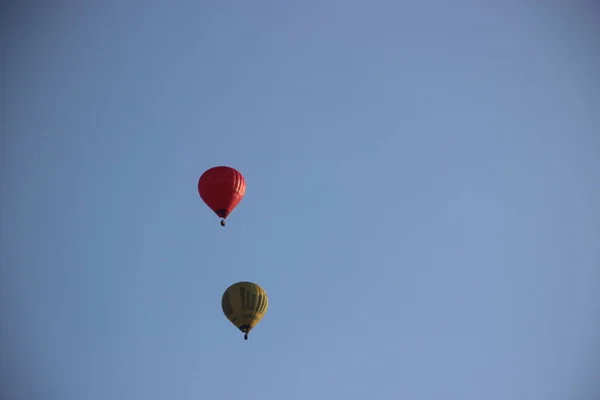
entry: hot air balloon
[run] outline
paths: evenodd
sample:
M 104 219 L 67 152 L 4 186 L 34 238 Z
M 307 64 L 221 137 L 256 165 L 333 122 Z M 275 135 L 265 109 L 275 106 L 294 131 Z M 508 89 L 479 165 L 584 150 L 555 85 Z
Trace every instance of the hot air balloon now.
M 245 334 L 243 339 L 247 340 L 249 332 L 256 326 L 266 313 L 268 306 L 267 292 L 257 284 L 245 281 L 233 284 L 225 291 L 222 297 L 222 311 L 232 324 Z
M 200 197 L 206 204 L 210 208 L 221 218 L 221 226 L 225 226 L 225 220 L 240 202 L 245 194 L 246 188 L 245 180 L 243 176 L 240 172 L 233 168 L 225 166 L 216 166 L 205 171 L 198 180 L 198 189 Z

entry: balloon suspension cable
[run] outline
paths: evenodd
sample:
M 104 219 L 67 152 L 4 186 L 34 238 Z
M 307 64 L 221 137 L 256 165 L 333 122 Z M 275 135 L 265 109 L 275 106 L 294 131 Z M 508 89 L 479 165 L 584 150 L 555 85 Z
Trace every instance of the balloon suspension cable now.
M 225 221 L 225 219 L 222 219 L 220 223 L 222 227 L 225 227 L 226 226 Z
M 247 332 L 244 336 L 244 339 L 247 340 L 248 340 L 248 336 Z

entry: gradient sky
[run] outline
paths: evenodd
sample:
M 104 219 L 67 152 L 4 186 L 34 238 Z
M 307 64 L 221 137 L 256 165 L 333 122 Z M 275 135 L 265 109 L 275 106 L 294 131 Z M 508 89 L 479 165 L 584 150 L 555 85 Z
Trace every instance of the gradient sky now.
M 14 400 L 370 399 L 377 400 L 597 400 L 600 396 L 600 65 L 598 9 L 518 1 L 401 1 L 358 0 L 248 1 L 90 1 L 32 2 L 3 11 L 1 190 L 0 362 L 2 398 Z M 205 169 L 222 164 L 238 168 L 246 177 L 249 190 L 224 229 L 197 195 L 197 179 Z M 270 310 L 247 340 L 221 315 L 220 296 L 231 283 L 247 279 L 263 285 L 270 297 Z

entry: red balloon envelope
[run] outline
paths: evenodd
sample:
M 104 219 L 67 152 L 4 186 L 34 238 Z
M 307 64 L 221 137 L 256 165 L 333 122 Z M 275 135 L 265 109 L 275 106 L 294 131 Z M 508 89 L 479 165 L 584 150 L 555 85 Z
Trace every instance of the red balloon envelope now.
M 222 218 L 221 225 L 225 227 L 225 220 L 227 217 L 241 201 L 246 191 L 246 185 L 244 177 L 240 172 L 233 168 L 225 166 L 216 166 L 205 171 L 198 180 L 198 188 L 199 194 L 202 199 L 218 216 Z

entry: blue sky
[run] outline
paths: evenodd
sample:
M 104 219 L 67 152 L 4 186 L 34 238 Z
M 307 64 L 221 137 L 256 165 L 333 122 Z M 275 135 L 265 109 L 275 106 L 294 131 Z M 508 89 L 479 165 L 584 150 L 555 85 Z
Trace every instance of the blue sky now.
M 282 2 L 259 0 L 251 2 L 145 1 L 69 2 L 14 8 L 5 13 L 2 109 L 0 301 L 1 386 L 7 398 L 32 400 L 231 399 L 412 399 L 503 400 L 598 399 L 600 368 L 600 85 L 595 8 L 538 7 L 523 1 L 484 2 L 466 1 L 324 1 Z M 232 165 L 245 175 L 249 190 L 224 229 L 200 200 L 195 186 L 202 171 L 215 165 Z M 252 280 L 264 286 L 270 297 L 269 312 L 247 340 L 222 315 L 219 298 L 230 283 Z

